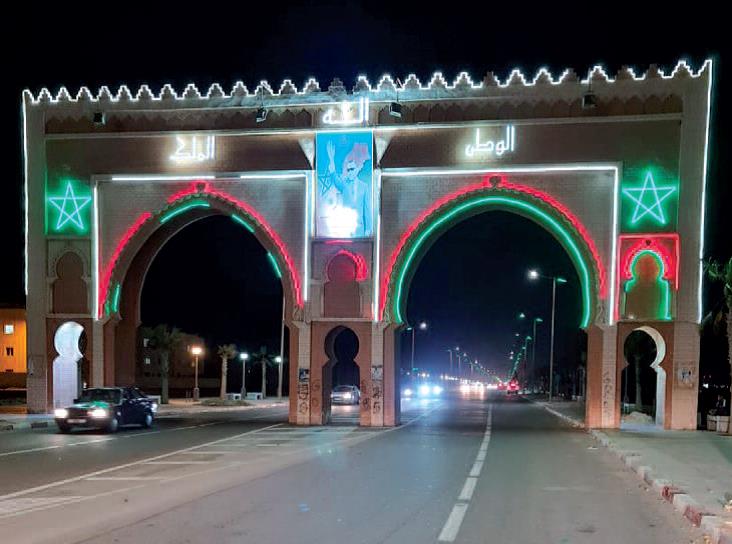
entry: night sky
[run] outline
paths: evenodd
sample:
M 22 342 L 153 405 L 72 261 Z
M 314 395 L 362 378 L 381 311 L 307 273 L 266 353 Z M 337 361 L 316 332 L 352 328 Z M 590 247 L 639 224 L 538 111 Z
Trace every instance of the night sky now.
M 0 302 L 22 303 L 23 233 L 20 91 L 48 86 L 54 94 L 64 84 L 74 95 L 80 86 L 117 88 L 122 82 L 134 90 L 143 82 L 155 89 L 168 82 L 180 91 L 191 81 L 204 91 L 214 81 L 229 89 L 240 78 L 251 90 L 263 78 L 276 88 L 285 77 L 300 85 L 312 75 L 325 87 L 334 76 L 351 86 L 360 73 L 374 82 L 385 72 L 403 78 L 413 71 L 424 82 L 438 69 L 451 81 L 463 69 L 479 80 L 490 69 L 502 79 L 516 66 L 531 76 L 544 65 L 557 75 L 567 66 L 582 74 L 599 62 L 612 74 L 624 63 L 643 71 L 650 62 L 669 70 L 683 57 L 697 69 L 708 56 L 716 57 L 715 105 L 708 192 L 707 253 L 718 258 L 732 255 L 732 223 L 728 210 L 732 197 L 728 151 L 730 110 L 725 102 L 728 29 L 699 2 L 683 13 L 668 7 L 660 15 L 637 4 L 604 3 L 602 19 L 593 5 L 546 4 L 545 13 L 523 4 L 512 10 L 507 3 L 447 4 L 434 11 L 427 3 L 308 3 L 307 7 L 283 3 L 244 4 L 192 10 L 189 16 L 182 4 L 160 9 L 147 5 L 142 13 L 131 4 L 86 11 L 80 3 L 41 8 L 28 3 L 16 15 L 6 14 L 6 26 L 24 30 L 23 40 L 14 41 L 5 33 L 5 65 L 0 106 L 6 167 L 0 221 L 4 234 L 0 284 Z M 560 289 L 558 312 L 558 360 L 577 358 L 573 350 L 579 313 L 579 289 L 573 266 L 553 238 L 531 222 L 504 213 L 492 212 L 464 221 L 436 242 L 417 270 L 409 297 L 408 317 L 429 320 L 430 330 L 418 336 L 418 353 L 427 365 L 447 360 L 446 347 L 457 342 L 494 368 L 505 364 L 513 333 L 519 330 L 515 315 L 522 310 L 549 318 L 550 284 L 529 284 L 525 276 L 528 266 L 567 276 L 571 281 Z M 191 225 L 164 247 L 150 272 L 143 296 L 143 320 L 149 324 L 163 321 L 201 335 L 214 343 L 233 342 L 254 349 L 266 343 L 275 351 L 279 340 L 281 288 L 272 274 L 264 252 L 253 237 L 224 218 L 211 218 Z M 548 320 L 539 337 L 538 361 L 546 357 Z M 718 289 L 706 290 L 711 304 L 719 298 Z

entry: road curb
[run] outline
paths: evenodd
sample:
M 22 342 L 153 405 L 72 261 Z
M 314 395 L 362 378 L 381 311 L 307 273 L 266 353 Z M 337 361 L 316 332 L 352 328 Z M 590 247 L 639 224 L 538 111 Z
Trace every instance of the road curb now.
M 695 526 L 701 529 L 709 540 L 707 544 L 732 544 L 732 520 L 707 512 L 702 505 L 680 487 L 676 486 L 669 479 L 657 477 L 654 473 L 652 467 L 643 463 L 642 455 L 636 451 L 620 449 L 604 432 L 594 429 L 587 429 L 584 423 L 570 416 L 561 413 L 542 402 L 530 399 L 526 399 L 540 406 L 550 413 L 569 423 L 576 428 L 582 428 L 604 447 L 615 454 L 621 461 L 665 500 L 673 505 L 675 510 Z

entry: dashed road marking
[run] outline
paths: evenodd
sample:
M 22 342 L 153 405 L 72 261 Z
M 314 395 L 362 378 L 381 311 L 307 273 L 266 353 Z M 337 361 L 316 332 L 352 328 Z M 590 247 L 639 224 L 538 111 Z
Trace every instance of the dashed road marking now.
M 465 481 L 457 500 L 452 509 L 438 537 L 438 542 L 453 542 L 457 537 L 462 523 L 477 485 L 478 479 L 482 470 L 491 436 L 492 414 L 492 405 L 489 405 L 486 420 L 486 429 L 474 463 L 468 476 Z

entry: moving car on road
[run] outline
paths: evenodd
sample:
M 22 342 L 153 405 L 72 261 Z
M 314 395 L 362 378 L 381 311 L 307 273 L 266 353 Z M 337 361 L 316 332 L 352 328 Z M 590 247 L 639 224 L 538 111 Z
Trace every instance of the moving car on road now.
M 152 424 L 158 407 L 156 402 L 146 396 L 138 389 L 134 387 L 108 387 L 84 389 L 80 397 L 74 400 L 74 404 L 66 408 L 59 408 L 54 411 L 55 420 L 60 432 L 69 432 L 74 427 L 99 429 L 114 433 L 121 425 L 136 424 L 149 428 Z
M 360 391 L 358 387 L 354 385 L 341 385 L 335 387 L 331 393 L 331 402 L 334 404 L 354 404 L 356 405 L 360 403 Z

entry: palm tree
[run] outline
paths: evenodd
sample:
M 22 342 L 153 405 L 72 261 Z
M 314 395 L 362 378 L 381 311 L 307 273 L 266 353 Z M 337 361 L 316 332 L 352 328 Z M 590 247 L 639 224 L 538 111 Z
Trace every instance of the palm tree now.
M 267 350 L 266 346 L 261 346 L 259 350 L 252 355 L 252 360 L 255 361 L 260 360 L 262 367 L 262 386 L 261 390 L 262 394 L 262 398 L 266 398 L 266 384 L 267 366 L 273 364 L 273 357 Z
M 141 331 L 144 338 L 147 338 L 149 342 L 148 346 L 152 349 L 157 356 L 160 362 L 161 378 L 161 404 L 168 404 L 169 397 L 170 354 L 180 345 L 183 340 L 183 336 L 181 331 L 175 327 L 171 328 L 168 325 L 160 324 L 154 327 L 143 327 Z
M 705 321 L 712 320 L 716 325 L 720 324 L 723 319 L 726 323 L 726 330 L 728 345 L 728 362 L 730 365 L 730 376 L 732 381 L 732 258 L 731 256 L 724 265 L 717 261 L 708 261 L 705 267 L 707 275 L 710 279 L 723 284 L 723 292 L 724 306 L 717 306 L 718 310 L 712 315 L 706 317 Z M 732 434 L 732 426 L 730 424 L 729 433 Z M 732 391 L 732 383 L 730 389 Z
M 219 345 L 217 352 L 222 361 L 221 374 L 221 382 L 220 397 L 223 401 L 226 397 L 227 387 L 227 372 L 228 360 L 234 358 L 237 353 L 236 346 L 232 344 Z

